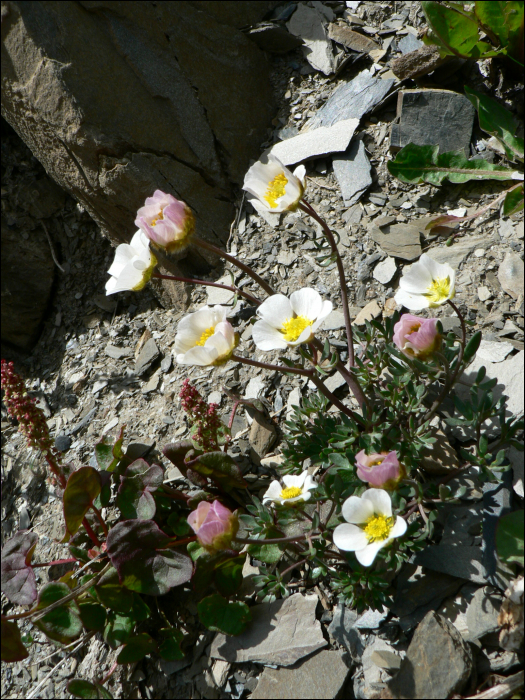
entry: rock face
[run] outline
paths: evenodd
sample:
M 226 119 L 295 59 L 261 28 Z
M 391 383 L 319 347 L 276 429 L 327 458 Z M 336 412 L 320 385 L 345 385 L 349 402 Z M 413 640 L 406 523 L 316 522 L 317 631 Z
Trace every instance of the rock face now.
M 238 28 L 259 21 L 276 2 L 219 2 L 134 3 L 114 1 L 54 2 L 45 0 L 26 3 L 11 2 L 2 4 L 2 113 L 56 182 L 78 199 L 113 242 L 128 242 L 133 234 L 136 210 L 158 187 L 185 201 L 195 210 L 199 235 L 221 246 L 227 239 L 234 209 L 229 199 L 232 185 L 241 183 L 251 157 L 256 157 L 272 114 L 272 97 L 265 56 Z M 195 271 L 205 263 L 195 252 L 187 259 Z

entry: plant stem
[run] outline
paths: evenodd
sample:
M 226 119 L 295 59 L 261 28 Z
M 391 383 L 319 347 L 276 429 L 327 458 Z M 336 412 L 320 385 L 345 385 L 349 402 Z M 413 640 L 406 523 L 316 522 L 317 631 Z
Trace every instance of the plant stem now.
M 106 539 L 109 533 L 109 532 L 106 524 L 99 509 L 92 505 L 91 507 L 93 510 L 99 522 L 106 537 Z
M 183 282 L 189 284 L 197 284 L 207 286 L 215 287 L 228 290 L 243 296 L 255 305 L 259 305 L 262 303 L 253 296 L 237 287 L 218 283 L 211 282 L 194 278 L 187 278 L 169 275 L 165 275 L 158 273 L 154 273 L 153 278 L 170 280 Z
M 251 539 L 241 538 L 235 537 L 233 541 L 242 544 L 254 544 L 258 545 L 265 544 L 277 544 L 300 541 L 304 541 L 306 539 L 306 535 L 299 535 L 297 536 L 293 536 L 282 538 L 260 539 Z
M 73 558 L 69 558 L 67 559 L 61 559 L 43 563 L 31 563 L 31 568 L 34 568 L 48 566 L 63 564 L 77 562 L 77 559 Z
M 99 681 L 99 684 L 102 685 L 107 682 L 116 669 L 118 665 L 118 661 L 115 661 L 110 670 L 103 678 L 103 679 Z
M 302 203 L 298 205 L 301 210 L 308 214 L 321 225 L 327 239 L 336 258 L 336 262 L 339 275 L 344 318 L 347 335 L 347 340 L 349 360 L 350 367 L 354 367 L 354 360 L 353 337 L 349 312 L 345 275 L 342 260 L 333 235 L 329 227 L 322 217 L 318 215 L 310 204 L 302 199 Z
M 306 558 L 294 563 L 288 567 L 283 571 L 279 573 L 281 579 L 289 572 L 298 567 L 306 563 L 307 563 L 308 559 L 307 560 Z
M 451 382 L 451 388 L 454 384 L 457 376 L 461 367 L 462 362 L 465 348 L 466 344 L 466 327 L 464 319 L 461 313 L 456 305 L 449 299 L 448 303 L 456 313 L 460 321 L 462 333 L 462 337 L 460 341 L 460 348 L 456 365 L 455 369 L 452 375 Z
M 207 250 L 228 261 L 240 269 L 256 281 L 267 294 L 271 296 L 276 293 L 271 286 L 264 281 L 257 273 L 248 266 L 219 248 L 201 239 L 194 237 L 191 241 L 196 245 L 206 250 Z
M 82 524 L 91 540 L 96 547 L 100 547 L 101 543 L 87 520 L 87 518 L 82 519 Z
M 316 374 L 312 374 L 310 378 L 322 394 L 323 393 L 330 402 L 334 404 L 340 411 L 344 413 L 353 420 L 362 426 L 366 428 L 366 423 L 363 418 L 342 403 L 325 385 Z
M 344 379 L 361 407 L 365 405 L 369 406 L 363 391 L 357 381 L 345 366 L 341 360 L 338 360 L 336 367 Z M 320 339 L 315 338 L 310 342 L 318 351 L 322 352 L 323 348 Z
M 309 369 L 293 368 L 285 366 L 280 366 L 253 360 L 233 354 L 230 359 L 234 361 L 238 361 L 246 364 L 262 368 L 281 372 L 285 372 L 307 376 L 311 377 L 313 374 L 313 370 Z

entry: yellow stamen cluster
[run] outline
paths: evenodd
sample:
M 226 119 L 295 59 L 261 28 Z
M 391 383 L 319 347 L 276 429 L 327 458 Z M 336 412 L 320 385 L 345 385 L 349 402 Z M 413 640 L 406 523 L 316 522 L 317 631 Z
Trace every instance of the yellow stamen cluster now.
M 210 326 L 212 327 L 207 328 L 202 334 L 200 338 L 196 343 L 197 346 L 204 346 L 208 338 L 209 338 L 214 335 L 215 331 L 215 326 Z
M 439 278 L 434 280 L 425 294 L 431 303 L 436 304 L 440 304 L 447 300 L 450 296 L 450 278 Z
M 382 541 L 388 538 L 389 535 L 394 523 L 394 519 L 392 517 L 388 518 L 383 515 L 375 515 L 368 520 L 364 531 L 370 543 L 376 541 Z
M 157 216 L 152 220 L 151 225 L 152 226 L 154 227 L 156 225 L 157 221 L 161 220 L 164 218 L 163 215 L 163 211 L 161 210 Z
M 281 491 L 281 498 L 285 500 L 293 498 L 300 496 L 302 492 L 301 488 L 294 486 L 289 487 L 285 488 Z
M 283 196 L 285 193 L 286 185 L 288 182 L 288 180 L 284 174 L 280 173 L 270 182 L 266 194 L 264 198 L 268 203 L 271 208 L 276 208 L 277 206 L 276 200 Z
M 284 340 L 288 342 L 294 342 L 308 326 L 312 325 L 312 321 L 303 316 L 297 316 L 296 318 L 291 318 L 284 322 L 281 331 L 284 336 Z

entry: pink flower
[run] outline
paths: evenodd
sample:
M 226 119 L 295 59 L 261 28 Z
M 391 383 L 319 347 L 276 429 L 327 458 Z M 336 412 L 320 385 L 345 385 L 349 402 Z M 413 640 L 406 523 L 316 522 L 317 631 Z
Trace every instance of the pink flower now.
M 196 534 L 200 544 L 207 549 L 214 550 L 226 549 L 230 546 L 232 538 L 236 535 L 238 528 L 238 521 L 237 516 L 221 504 L 218 500 L 214 500 L 211 504 L 206 501 L 201 501 L 196 509 L 188 516 L 187 521 Z
M 405 355 L 421 359 L 425 359 L 435 351 L 439 349 L 441 342 L 441 336 L 437 329 L 437 319 L 429 319 L 419 318 L 410 314 L 404 314 L 394 328 L 393 342 Z
M 165 249 L 168 253 L 180 250 L 187 246 L 194 231 L 195 221 L 192 211 L 185 203 L 168 194 L 156 189 L 153 196 L 146 199 L 145 205 L 138 210 L 135 225 L 144 232 L 154 246 Z
M 405 470 L 398 460 L 396 451 L 392 451 L 388 453 L 375 453 L 370 455 L 366 455 L 363 449 L 356 456 L 357 477 L 362 480 L 377 488 L 383 488 L 389 490 L 394 489 L 405 474 Z

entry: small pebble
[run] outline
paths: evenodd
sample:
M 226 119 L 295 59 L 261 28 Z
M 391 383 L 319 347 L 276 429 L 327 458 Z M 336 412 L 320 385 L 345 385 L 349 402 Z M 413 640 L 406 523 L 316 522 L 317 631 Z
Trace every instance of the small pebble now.
M 70 436 L 63 434 L 59 434 L 55 439 L 55 446 L 58 451 L 64 453 L 68 451 L 71 447 L 72 441 Z

